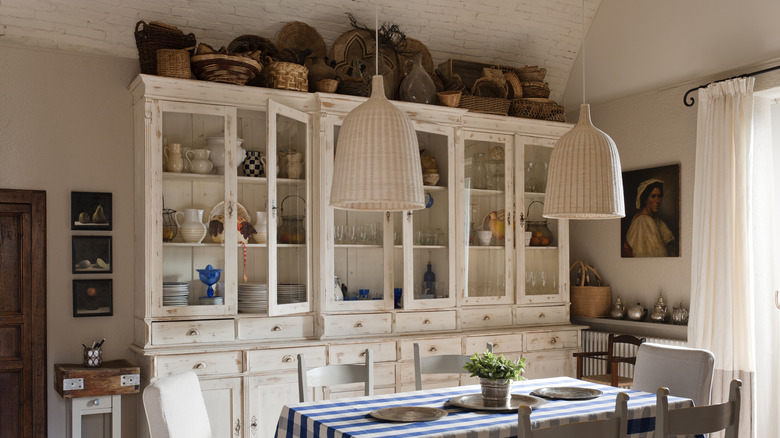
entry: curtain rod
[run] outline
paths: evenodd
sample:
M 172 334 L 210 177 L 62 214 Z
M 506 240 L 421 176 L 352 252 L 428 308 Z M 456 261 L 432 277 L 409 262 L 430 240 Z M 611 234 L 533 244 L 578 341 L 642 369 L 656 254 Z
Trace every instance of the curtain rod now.
M 739 75 L 728 78 L 723 79 L 714 81 L 691 89 L 686 92 L 683 98 L 684 105 L 688 107 L 692 107 L 695 102 L 693 96 L 689 96 L 689 94 L 702 88 L 704 88 L 714 83 L 716 83 L 734 79 L 748 77 L 765 73 L 773 71 L 780 69 L 780 65 L 776 66 L 753 72 Z

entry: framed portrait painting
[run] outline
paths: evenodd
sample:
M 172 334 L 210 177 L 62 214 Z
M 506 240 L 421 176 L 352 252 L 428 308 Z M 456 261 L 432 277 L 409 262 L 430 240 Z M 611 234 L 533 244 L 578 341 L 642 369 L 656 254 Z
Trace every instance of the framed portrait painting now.
M 651 257 L 679 257 L 680 227 L 680 164 L 674 164 L 665 166 L 622 172 L 626 215 L 621 221 L 621 257 L 628 258 Z
M 95 280 L 73 280 L 73 317 L 99 316 L 113 316 L 112 287 L 112 279 L 97 279 Z
M 71 192 L 71 208 L 70 221 L 72 230 L 112 230 L 112 193 L 86 192 Z

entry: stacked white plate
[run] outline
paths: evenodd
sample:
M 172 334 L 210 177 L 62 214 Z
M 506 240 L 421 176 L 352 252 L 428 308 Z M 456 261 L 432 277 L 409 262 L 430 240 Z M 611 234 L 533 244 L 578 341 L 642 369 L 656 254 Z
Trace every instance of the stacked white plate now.
M 266 284 L 248 283 L 239 283 L 238 288 L 238 309 L 240 313 L 266 313 L 268 305 L 268 293 Z
M 188 305 L 189 287 L 189 283 L 179 282 L 163 282 L 163 306 L 184 306 Z
M 284 304 L 304 302 L 306 301 L 306 286 L 302 284 L 279 284 L 277 288 L 277 299 L 279 304 Z

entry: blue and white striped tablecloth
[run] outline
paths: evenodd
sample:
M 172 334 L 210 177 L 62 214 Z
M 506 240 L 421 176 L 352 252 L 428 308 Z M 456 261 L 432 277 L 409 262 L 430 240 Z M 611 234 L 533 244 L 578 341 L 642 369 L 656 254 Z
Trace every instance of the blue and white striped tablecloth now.
M 292 404 L 283 408 L 276 430 L 276 438 L 299 437 L 313 438 L 368 437 L 427 437 L 508 438 L 517 436 L 517 413 L 497 413 L 468 410 L 449 405 L 447 401 L 456 396 L 481 392 L 479 385 L 464 386 L 373 396 Z M 596 399 L 578 401 L 550 400 L 532 412 L 531 419 L 534 428 L 607 418 L 608 414 L 614 411 L 616 395 L 620 392 L 627 392 L 630 397 L 628 404 L 628 433 L 631 438 L 648 438 L 653 436 L 655 425 L 655 394 L 600 385 L 567 377 L 558 377 L 514 382 L 512 389 L 513 394 L 528 394 L 538 388 L 552 386 L 573 386 L 599 389 L 605 393 Z M 440 420 L 428 422 L 400 423 L 382 421 L 372 418 L 369 413 L 377 409 L 397 406 L 421 406 L 447 409 L 448 415 Z M 670 410 L 694 405 L 690 399 L 669 396 Z

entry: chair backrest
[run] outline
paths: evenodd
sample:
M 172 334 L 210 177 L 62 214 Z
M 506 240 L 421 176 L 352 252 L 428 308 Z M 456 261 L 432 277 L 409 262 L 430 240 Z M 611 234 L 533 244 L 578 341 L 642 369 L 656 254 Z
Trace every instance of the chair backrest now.
M 621 346 L 620 344 L 637 347 L 643 344 L 647 340 L 644 338 L 640 338 L 630 335 L 623 335 L 609 334 L 607 342 L 607 351 L 583 352 L 576 352 L 572 354 L 576 359 L 576 378 L 619 387 L 631 388 L 632 384 L 632 379 L 628 376 L 619 376 L 619 367 L 621 363 L 625 363 L 634 365 L 636 362 L 636 356 L 628 356 L 626 351 L 631 351 L 633 355 L 634 349 Z M 584 372 L 585 359 L 590 359 L 588 358 L 606 362 L 606 373 L 595 375 L 585 375 Z
M 567 438 L 576 437 L 625 438 L 627 434 L 627 403 L 629 396 L 625 393 L 619 393 L 616 398 L 614 414 L 606 419 L 575 423 L 532 430 L 530 421 L 531 409 L 527 406 L 521 406 L 518 411 L 518 438 Z
M 212 435 L 206 407 L 200 387 L 197 375 L 193 372 L 186 372 L 181 374 L 172 375 L 158 380 L 146 387 L 142 396 L 151 438 L 175 438 L 179 437 L 200 438 L 210 438 Z
M 458 374 L 469 373 L 463 368 L 470 358 L 468 355 L 436 355 L 423 357 L 418 343 L 414 343 L 415 385 L 416 390 L 422 390 L 422 374 Z M 493 351 L 493 343 L 487 343 L 486 349 L 492 353 Z
M 693 399 L 695 406 L 709 405 L 714 365 L 714 355 L 706 350 L 648 343 L 644 343 L 638 350 L 634 378 L 633 389 L 652 393 L 661 387 L 668 387 L 671 395 Z
M 309 401 L 309 388 L 313 387 L 334 386 L 355 383 L 364 383 L 365 395 L 369 396 L 374 394 L 374 380 L 373 351 L 370 349 L 366 349 L 364 354 L 365 358 L 365 364 L 340 364 L 317 367 L 307 370 L 304 354 L 298 354 L 298 370 L 299 398 L 300 402 Z
M 725 438 L 737 438 L 738 434 L 741 397 L 741 381 L 736 379 L 731 381 L 728 401 L 720 404 L 693 407 L 669 410 L 668 401 L 669 389 L 662 387 L 657 390 L 657 408 L 656 431 L 655 436 L 659 438 L 666 438 L 677 435 L 687 435 L 711 433 L 725 429 Z

